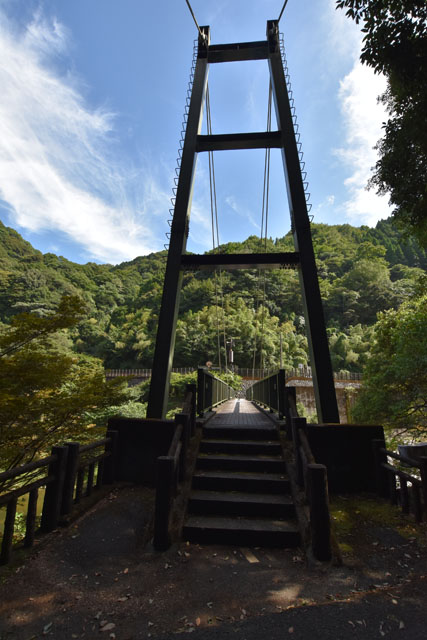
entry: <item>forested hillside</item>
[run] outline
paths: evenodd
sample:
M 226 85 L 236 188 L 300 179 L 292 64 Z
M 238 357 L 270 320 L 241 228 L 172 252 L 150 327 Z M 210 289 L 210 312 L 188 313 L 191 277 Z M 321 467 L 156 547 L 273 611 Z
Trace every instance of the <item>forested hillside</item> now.
M 79 265 L 50 253 L 44 255 L 35 249 L 16 232 L 0 223 L 0 322 L 8 324 L 12 316 L 23 311 L 31 311 L 43 317 L 56 308 L 63 294 L 79 295 L 86 303 L 87 315 L 77 328 L 64 331 L 63 348 L 101 357 L 106 367 L 151 367 L 162 287 L 166 252 L 155 253 L 115 266 L 90 263 Z M 388 221 L 380 221 L 376 228 L 313 224 L 312 232 L 330 341 L 334 370 L 361 371 L 366 361 L 377 312 L 398 307 L 411 295 L 427 265 L 426 252 L 412 239 L 404 240 Z M 235 362 L 242 367 L 252 367 L 254 348 L 257 344 L 257 367 L 260 361 L 259 351 L 262 346 L 264 366 L 278 365 L 280 333 L 283 337 L 284 364 L 289 367 L 307 363 L 307 347 L 297 271 L 275 270 L 266 272 L 265 287 L 256 270 L 222 272 L 221 281 L 208 272 L 187 272 L 184 277 L 174 363 L 176 367 L 202 364 L 209 360 L 217 362 L 217 329 L 219 321 L 222 333 L 222 311 L 215 305 L 222 288 L 225 312 L 226 334 L 235 338 Z M 234 253 L 260 251 L 260 240 L 252 235 L 244 243 L 228 243 L 220 248 L 221 252 Z M 267 251 L 293 251 L 291 234 L 268 242 Z

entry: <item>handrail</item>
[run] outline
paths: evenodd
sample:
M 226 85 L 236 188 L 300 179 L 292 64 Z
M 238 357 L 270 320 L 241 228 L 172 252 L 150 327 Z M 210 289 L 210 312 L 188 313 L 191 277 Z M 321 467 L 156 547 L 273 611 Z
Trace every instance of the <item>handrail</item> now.
M 198 367 L 197 392 L 197 412 L 199 416 L 203 416 L 205 412 L 222 403 L 227 400 L 235 397 L 235 390 L 222 380 L 216 377 L 203 367 Z
M 47 466 L 51 463 L 56 461 L 56 456 L 52 455 L 17 467 L 14 467 L 4 472 L 0 473 L 0 482 L 5 480 L 12 479 L 30 472 L 31 471 Z

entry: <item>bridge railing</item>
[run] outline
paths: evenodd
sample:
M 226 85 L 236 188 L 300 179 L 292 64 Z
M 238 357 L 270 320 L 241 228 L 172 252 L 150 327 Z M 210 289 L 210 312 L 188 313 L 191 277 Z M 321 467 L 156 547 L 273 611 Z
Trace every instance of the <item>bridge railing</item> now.
M 305 430 L 306 426 L 306 419 L 292 416 L 291 421 L 292 437 L 294 448 L 296 477 L 297 483 L 304 493 L 306 502 L 309 508 L 309 525 L 312 553 L 317 560 L 328 561 L 332 558 L 331 541 L 331 521 L 329 507 L 327 467 L 322 464 L 317 464 L 312 452 Z
M 168 549 L 171 544 L 171 522 L 175 498 L 177 497 L 180 483 L 187 477 L 188 451 L 191 436 L 195 435 L 196 419 L 196 385 L 190 384 L 187 388 L 181 413 L 174 416 L 176 427 L 167 455 L 157 457 L 156 489 L 153 544 L 156 550 L 160 551 Z
M 222 380 L 214 376 L 207 370 L 202 367 L 198 368 L 197 391 L 197 412 L 199 416 L 203 416 L 205 412 L 222 403 L 227 400 L 235 397 L 235 390 Z
M 5 506 L 6 512 L 3 527 L 2 543 L 0 554 L 0 564 L 7 564 L 11 558 L 18 507 L 18 499 L 27 499 L 23 547 L 32 547 L 35 541 L 38 520 L 37 511 L 40 489 L 45 489 L 40 521 L 40 533 L 46 533 L 55 529 L 60 521 L 72 512 L 73 505 L 79 503 L 84 496 L 90 496 L 93 490 L 114 481 L 117 437 L 117 432 L 109 431 L 106 438 L 82 446 L 78 443 L 67 443 L 63 446 L 54 446 L 51 451 L 51 455 L 36 461 L 0 473 L 0 483 L 9 489 L 0 495 L 0 509 Z
M 280 420 L 281 419 L 290 417 L 289 410 L 288 395 L 286 385 L 286 374 L 284 369 L 280 369 L 274 373 L 256 382 L 246 390 L 246 398 L 268 409 L 272 412 L 277 412 Z
M 417 459 L 393 452 L 385 448 L 385 442 L 381 440 L 373 440 L 373 448 L 375 463 L 377 491 L 379 495 L 385 498 L 389 498 L 391 503 L 396 505 L 400 504 L 403 513 L 408 514 L 412 512 L 417 522 L 421 522 L 423 518 L 427 521 L 427 456 L 421 456 Z M 408 473 L 411 466 L 414 472 Z M 395 464 L 389 463 L 389 457 Z

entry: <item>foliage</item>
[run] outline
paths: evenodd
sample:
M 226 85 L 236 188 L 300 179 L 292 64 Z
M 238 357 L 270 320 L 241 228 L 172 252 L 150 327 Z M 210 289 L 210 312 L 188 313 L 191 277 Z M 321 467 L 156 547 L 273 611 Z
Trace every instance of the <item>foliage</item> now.
M 62 342 L 62 350 L 101 359 L 106 368 L 150 368 L 154 350 L 165 263 L 165 252 L 143 256 L 119 265 L 75 264 L 61 257 L 36 251 L 15 232 L 0 224 L 0 324 L 8 326 L 19 312 L 30 311 L 34 321 L 52 318 L 63 296 L 79 296 L 85 303 L 85 310 L 80 320 L 55 336 L 56 343 Z M 331 349 L 334 368 L 362 371 L 369 347 L 370 331 L 378 312 L 398 308 L 402 302 L 412 296 L 423 269 L 427 266 L 426 252 L 411 238 L 405 239 L 389 221 L 380 221 L 375 228 L 317 224 L 311 226 L 326 320 L 331 338 Z M 255 270 L 222 272 L 220 279 L 224 302 L 226 336 L 235 338 L 234 352 L 236 366 L 252 368 L 255 354 L 255 366 L 278 367 L 280 362 L 280 333 L 282 337 L 283 365 L 287 368 L 308 364 L 308 352 L 299 279 L 296 270 L 279 270 L 267 271 L 265 279 Z M 197 366 L 210 361 L 218 365 L 218 326 L 220 330 L 220 348 L 221 364 L 226 365 L 223 341 L 223 312 L 216 299 L 214 275 L 204 272 L 186 272 L 184 276 L 173 366 Z M 225 244 L 220 249 L 225 253 L 259 250 L 259 238 L 251 236 L 245 241 Z M 290 251 L 293 247 L 292 235 L 267 241 L 267 251 Z
M 425 438 L 427 433 L 427 296 L 425 293 L 406 302 L 397 311 L 391 310 L 380 314 L 379 319 L 375 327 L 375 341 L 364 375 L 362 390 L 353 409 L 354 419 L 366 422 L 383 424 L 387 427 L 400 432 L 408 432 L 413 439 Z
M 3 327 L 0 337 L 0 467 L 4 470 L 28 462 L 38 455 L 45 453 L 53 443 L 74 437 L 76 433 L 84 437 L 84 429 L 91 426 L 85 414 L 114 405 L 118 406 L 127 400 L 128 395 L 121 380 L 106 382 L 102 362 L 86 355 L 76 355 L 68 349 L 62 338 L 85 312 L 85 307 L 81 300 L 75 297 L 64 297 L 55 312 L 45 317 L 40 317 L 32 313 L 24 313 L 14 316 L 9 327 Z
M 185 374 L 173 373 L 171 374 L 170 385 L 170 390 L 169 394 L 170 398 L 175 398 L 181 403 L 183 402 L 186 390 L 186 386 L 189 384 L 197 384 L 197 373 L 195 370 L 194 372 Z
M 222 380 L 233 389 L 237 391 L 241 389 L 242 381 L 242 377 L 236 373 L 231 371 L 223 371 L 221 372 L 216 371 L 212 372 L 214 376 Z
M 379 158 L 370 184 L 376 187 L 379 193 L 390 193 L 390 204 L 395 205 L 393 218 L 411 233 L 415 234 L 423 245 L 427 247 L 427 192 L 426 188 L 427 160 L 427 88 L 425 80 L 427 69 L 427 3 L 423 0 L 337 0 L 337 8 L 347 8 L 346 15 L 363 25 L 364 43 L 360 60 L 373 68 L 376 72 L 385 74 L 388 82 L 387 90 L 380 99 L 387 109 L 390 117 L 384 127 L 384 135 L 378 144 Z

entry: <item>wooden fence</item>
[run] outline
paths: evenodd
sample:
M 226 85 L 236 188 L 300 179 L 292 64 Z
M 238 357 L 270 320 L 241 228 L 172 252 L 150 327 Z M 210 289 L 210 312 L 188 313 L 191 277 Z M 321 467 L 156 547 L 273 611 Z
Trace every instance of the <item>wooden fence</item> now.
M 11 558 L 18 502 L 18 499 L 28 495 L 25 524 L 24 547 L 32 547 L 35 540 L 37 524 L 37 509 L 40 489 L 45 488 L 40 524 L 40 532 L 46 533 L 55 529 L 61 521 L 71 514 L 74 504 L 79 503 L 84 496 L 90 496 L 94 490 L 114 481 L 117 444 L 117 431 L 109 431 L 106 438 L 84 445 L 72 442 L 53 447 L 50 456 L 9 470 L 0 474 L 0 481 L 16 488 L 9 489 L 0 496 L 0 507 L 6 507 L 0 556 L 0 564 L 7 564 Z
M 331 543 L 331 533 L 328 490 L 327 469 L 325 465 L 317 464 L 310 447 L 305 431 L 306 419 L 297 417 L 294 397 L 293 393 L 290 397 L 290 404 L 293 405 L 291 421 L 292 437 L 294 448 L 296 473 L 298 485 L 304 492 L 306 502 L 309 508 L 310 520 L 311 546 L 314 557 L 318 560 L 327 561 L 332 558 Z
M 187 476 L 188 450 L 191 437 L 195 435 L 196 421 L 196 385 L 190 384 L 187 389 L 181 414 L 175 415 L 176 429 L 166 456 L 158 456 L 157 461 L 156 494 L 155 504 L 154 531 L 153 544 L 156 550 L 167 550 L 171 544 L 171 520 L 174 501 L 178 494 L 179 484 Z
M 417 522 L 421 522 L 423 518 L 427 521 L 427 457 L 423 456 L 418 459 L 411 458 L 386 449 L 384 440 L 373 440 L 373 447 L 375 462 L 377 486 L 377 491 L 380 496 L 390 499 L 392 504 L 400 504 L 403 513 L 408 514 L 412 512 Z M 416 472 L 409 473 L 408 471 L 411 467 Z M 394 463 L 393 465 L 388 462 L 389 457 Z

